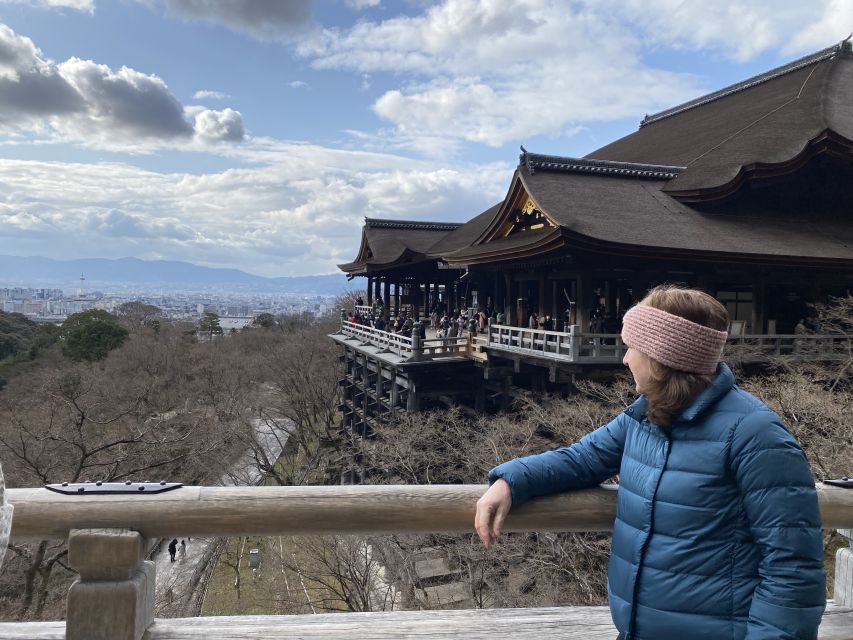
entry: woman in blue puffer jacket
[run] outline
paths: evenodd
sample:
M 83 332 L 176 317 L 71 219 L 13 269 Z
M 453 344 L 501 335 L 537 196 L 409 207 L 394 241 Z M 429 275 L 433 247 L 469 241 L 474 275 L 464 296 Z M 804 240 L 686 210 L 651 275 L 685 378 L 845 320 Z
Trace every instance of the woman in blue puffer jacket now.
M 802 450 L 775 414 L 763 403 L 737 387 L 731 371 L 721 360 L 729 318 L 724 307 L 705 292 L 670 286 L 657 287 L 624 316 L 622 338 L 629 348 L 624 360 L 634 378 L 639 398 L 615 419 L 569 447 L 507 462 L 490 471 L 490 488 L 477 503 L 475 529 L 487 547 L 494 545 L 509 509 L 537 496 L 594 486 L 617 474 L 620 479 L 608 575 L 608 595 L 613 620 L 623 640 L 815 640 L 826 600 L 821 525 L 814 482 Z

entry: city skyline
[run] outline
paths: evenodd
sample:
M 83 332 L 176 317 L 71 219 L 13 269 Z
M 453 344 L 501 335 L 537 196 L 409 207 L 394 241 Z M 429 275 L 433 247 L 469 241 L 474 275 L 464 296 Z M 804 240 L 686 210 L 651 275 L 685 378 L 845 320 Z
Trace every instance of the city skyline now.
M 27 4 L 8 0 L 0 4 L 0 239 L 6 253 L 74 259 L 96 257 L 180 260 L 210 267 L 235 268 L 266 277 L 331 273 L 355 254 L 363 217 L 464 221 L 503 198 L 520 143 L 535 152 L 581 156 L 635 129 L 642 115 L 677 104 L 842 40 L 853 27 L 853 5 L 837 0 L 818 2 L 721 2 L 712 4 L 664 0 L 609 2 L 486 1 L 388 2 L 377 0 L 271 3 L 242 0 L 225 4 L 175 0 L 110 3 L 93 0 L 48 0 Z

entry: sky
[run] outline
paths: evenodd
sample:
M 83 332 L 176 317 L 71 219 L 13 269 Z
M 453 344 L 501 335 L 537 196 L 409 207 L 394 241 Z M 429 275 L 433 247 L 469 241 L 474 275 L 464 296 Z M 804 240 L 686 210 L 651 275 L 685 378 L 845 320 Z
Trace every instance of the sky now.
M 206 266 L 235 268 L 270 277 L 332 273 L 356 256 L 364 217 L 464 222 L 504 198 L 522 145 L 531 152 L 579 157 L 636 130 L 641 118 L 837 43 L 853 32 L 853 0 L 396 0 L 0 0 L 0 254 L 44 256 L 57 259 L 130 257 L 187 261 Z

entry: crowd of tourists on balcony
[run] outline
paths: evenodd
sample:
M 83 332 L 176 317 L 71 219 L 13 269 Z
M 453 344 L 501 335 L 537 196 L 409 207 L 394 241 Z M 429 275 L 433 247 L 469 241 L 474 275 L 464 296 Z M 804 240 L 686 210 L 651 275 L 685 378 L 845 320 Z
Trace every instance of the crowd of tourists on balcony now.
M 436 301 L 430 308 L 428 317 L 422 319 L 406 309 L 401 309 L 394 313 L 390 309 L 386 310 L 381 298 L 375 301 L 368 312 L 364 312 L 363 298 L 357 297 L 354 310 L 346 313 L 346 319 L 351 323 L 405 336 L 411 337 L 417 323 L 421 338 L 426 338 L 426 330 L 429 326 L 438 338 L 454 338 L 486 333 L 490 318 L 493 323 L 505 323 L 504 312 L 495 313 L 489 308 L 480 307 L 475 309 L 466 307 L 450 310 L 444 301 Z

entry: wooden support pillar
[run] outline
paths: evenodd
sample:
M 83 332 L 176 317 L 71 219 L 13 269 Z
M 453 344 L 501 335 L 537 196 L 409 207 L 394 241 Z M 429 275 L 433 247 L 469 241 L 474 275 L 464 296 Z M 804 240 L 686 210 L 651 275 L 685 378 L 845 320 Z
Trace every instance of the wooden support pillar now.
M 853 608 L 853 529 L 839 529 L 838 532 L 848 543 L 848 547 L 839 549 L 836 554 L 834 590 L 834 601 L 842 606 L 846 607 Z
M 80 574 L 69 590 L 67 611 L 66 640 L 140 640 L 154 618 L 155 566 L 153 562 L 143 561 L 143 539 L 139 533 L 125 529 L 75 529 L 70 532 L 68 543 L 68 563 Z
M 510 395 L 509 390 L 512 380 L 511 376 L 505 376 L 502 380 L 502 385 L 500 401 L 500 410 L 504 411 L 508 410 L 511 405 L 511 399 Z
M 433 301 L 437 304 L 440 300 L 440 286 L 438 282 L 433 285 L 434 289 L 433 296 Z
M 373 298 L 377 301 L 381 298 L 381 277 L 378 276 L 374 278 L 374 294 Z
M 538 314 L 540 318 L 544 318 L 547 312 L 546 309 L 546 302 L 545 298 L 546 292 L 546 277 L 544 273 L 539 274 L 538 287 L 538 301 L 537 299 Z
M 512 288 L 512 279 L 509 273 L 504 272 L 504 293 L 503 306 L 506 319 L 506 323 L 512 326 L 516 325 L 514 308 L 515 304 Z
M 373 283 L 374 279 L 371 277 L 367 277 L 367 305 L 372 307 L 373 301 Z
M 604 282 L 604 286 L 601 293 L 604 300 L 604 309 L 605 315 L 611 313 L 611 303 L 612 285 L 609 276 Z M 600 304 L 600 300 L 596 300 L 596 306 Z
M 410 379 L 408 389 L 406 411 L 412 413 L 416 413 L 420 411 L 420 400 L 416 385 L 412 379 Z
M 387 275 L 384 279 L 384 286 L 383 297 L 386 319 L 387 320 L 390 316 L 390 303 L 391 299 L 390 294 L 390 283 Z
M 548 306 L 549 312 L 553 321 L 553 326 L 554 330 L 558 330 L 558 322 L 560 318 L 558 299 L 558 282 L 556 279 L 552 279 L 549 289 L 550 293 L 550 301 Z
M 395 282 L 394 287 L 394 299 L 395 315 L 400 315 L 400 284 Z
M 763 334 L 765 331 L 766 309 L 766 282 L 763 274 L 757 274 L 756 279 L 753 284 L 752 290 L 753 298 L 751 322 L 751 332 L 755 334 Z
M 384 382 L 383 371 L 381 363 L 377 361 L 376 397 L 377 404 L 376 411 L 376 415 L 381 414 L 381 405 L 384 394 Z
M 392 410 L 398 409 L 399 404 L 399 386 L 397 382 L 397 373 L 396 369 L 390 369 L 391 373 L 390 402 Z
M 475 390 L 474 399 L 474 409 L 479 413 L 485 412 L 486 406 L 486 391 L 485 387 L 481 382 Z
M 429 313 L 433 303 L 431 288 L 431 285 L 428 281 L 424 286 L 423 308 L 423 312 L 422 317 L 429 317 Z
M 576 322 L 582 332 L 588 332 L 590 327 L 590 320 L 593 302 L 593 293 L 591 287 L 591 279 L 587 273 L 579 273 L 577 277 L 577 287 Z
M 369 372 L 368 359 L 367 355 L 363 355 L 363 362 L 362 389 L 363 394 L 362 397 L 362 423 L 365 428 L 367 427 L 367 422 L 369 414 L 369 396 L 368 392 L 369 386 Z

